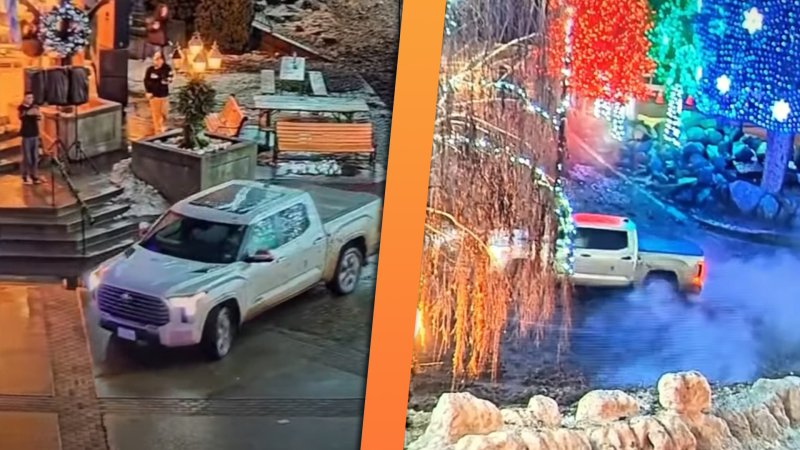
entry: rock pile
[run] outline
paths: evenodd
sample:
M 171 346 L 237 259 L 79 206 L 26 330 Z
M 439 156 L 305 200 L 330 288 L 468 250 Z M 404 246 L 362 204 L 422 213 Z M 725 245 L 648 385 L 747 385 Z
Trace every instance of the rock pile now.
M 683 148 L 668 148 L 659 145 L 657 130 L 644 124 L 636 124 L 633 138 L 623 146 L 620 162 L 621 167 L 632 173 L 649 176 L 653 188 L 663 192 L 677 202 L 691 208 L 707 208 L 723 205 L 737 213 L 783 224 L 790 224 L 797 212 L 797 205 L 791 200 L 766 194 L 756 184 L 761 176 L 768 143 L 758 137 L 744 134 L 741 128 L 736 126 L 721 126 L 716 120 L 698 117 L 684 121 Z M 786 184 L 797 184 L 799 177 L 793 160 L 789 165 Z
M 712 405 L 712 389 L 703 375 L 697 372 L 667 373 L 658 382 L 658 409 L 654 414 L 642 415 L 636 399 L 621 391 L 592 391 L 580 399 L 575 417 L 562 417 L 553 399 L 540 396 L 532 398 L 527 408 L 500 409 L 489 401 L 479 399 L 468 393 L 444 393 L 430 416 L 430 422 L 422 435 L 407 446 L 408 450 L 589 450 L 602 449 L 625 450 L 737 450 L 775 448 L 795 448 L 781 442 L 800 429 L 800 377 L 790 377 L 774 380 L 761 379 L 745 391 L 715 398 L 716 405 Z

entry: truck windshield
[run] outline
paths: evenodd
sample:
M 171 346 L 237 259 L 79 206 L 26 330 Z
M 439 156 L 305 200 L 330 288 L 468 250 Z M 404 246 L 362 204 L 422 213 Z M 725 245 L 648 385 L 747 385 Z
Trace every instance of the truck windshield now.
M 184 259 L 213 264 L 227 264 L 235 261 L 239 252 L 246 226 L 213 222 L 180 215 L 170 211 L 156 223 L 147 237 L 141 242 L 141 246 L 153 252 Z
M 628 235 L 627 231 L 622 231 L 593 228 L 579 228 L 577 230 L 577 234 L 574 245 L 576 248 L 583 249 L 606 250 L 611 251 L 622 250 L 628 247 Z

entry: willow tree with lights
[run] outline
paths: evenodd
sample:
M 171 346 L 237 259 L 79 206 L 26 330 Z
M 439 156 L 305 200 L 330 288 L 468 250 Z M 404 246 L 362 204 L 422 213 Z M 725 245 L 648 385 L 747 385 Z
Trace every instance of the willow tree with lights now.
M 654 27 L 648 35 L 651 42 L 650 56 L 656 64 L 655 81 L 663 85 L 667 99 L 667 119 L 663 133 L 664 142 L 674 147 L 680 146 L 681 116 L 686 95 L 695 95 L 698 76 L 698 69 L 701 65 L 696 43 L 693 22 L 697 10 L 698 0 L 663 0 L 657 8 Z
M 544 48 L 546 42 L 539 30 L 544 29 L 551 11 L 539 0 L 461 0 L 448 2 L 435 138 L 433 148 L 418 314 L 416 362 L 428 357 L 447 361 L 455 381 L 498 375 L 502 345 L 509 334 L 522 339 L 541 335 L 559 307 L 569 308 L 569 288 L 565 278 L 571 268 L 571 212 L 560 182 L 563 152 L 559 130 L 564 85 L 561 79 L 546 76 L 544 51 L 539 59 L 531 59 L 532 48 Z
M 695 22 L 695 30 L 699 39 L 701 57 L 703 61 L 697 106 L 700 111 L 738 121 L 752 123 L 767 129 L 767 150 L 761 186 L 766 193 L 777 194 L 783 187 L 788 161 L 792 154 L 794 136 L 800 129 L 800 73 L 797 66 L 800 59 L 800 18 L 797 1 L 775 0 L 704 0 Z

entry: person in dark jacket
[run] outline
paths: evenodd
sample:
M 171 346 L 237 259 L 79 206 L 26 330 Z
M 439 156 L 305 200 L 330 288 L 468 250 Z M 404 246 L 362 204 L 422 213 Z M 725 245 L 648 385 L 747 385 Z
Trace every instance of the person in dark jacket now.
M 167 32 L 167 28 L 169 9 L 165 4 L 159 4 L 156 8 L 154 14 L 146 19 L 147 38 L 148 50 L 146 56 L 152 55 L 156 52 L 161 52 L 162 56 L 170 54 L 167 50 L 170 43 Z
M 165 125 L 169 112 L 169 86 L 173 80 L 173 70 L 166 62 L 162 53 L 156 52 L 153 57 L 153 65 L 148 68 L 145 73 L 144 85 L 147 98 L 149 102 L 155 134 L 162 134 L 165 130 Z
M 40 183 L 37 173 L 40 141 L 39 136 L 39 121 L 41 117 L 39 109 L 34 103 L 34 96 L 32 92 L 26 92 L 22 103 L 18 108 L 18 116 L 21 123 L 20 133 L 22 140 L 22 156 L 21 173 L 24 184 L 29 180 L 35 184 Z

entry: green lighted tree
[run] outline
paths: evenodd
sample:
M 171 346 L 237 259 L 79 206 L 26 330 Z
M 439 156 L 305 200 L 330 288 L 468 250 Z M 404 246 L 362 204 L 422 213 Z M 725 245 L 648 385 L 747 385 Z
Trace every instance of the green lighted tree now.
M 649 34 L 651 43 L 650 56 L 656 64 L 655 80 L 664 86 L 668 100 L 668 118 L 664 131 L 664 141 L 675 146 L 680 145 L 680 116 L 685 95 L 692 95 L 696 92 L 698 73 L 701 63 L 695 40 L 693 29 L 693 18 L 697 12 L 698 0 L 663 0 L 657 7 L 655 25 Z
M 187 84 L 180 88 L 178 92 L 178 101 L 177 108 L 180 114 L 184 116 L 183 133 L 183 139 L 182 148 L 197 149 L 206 147 L 209 142 L 204 136 L 203 132 L 204 128 L 204 122 L 207 115 L 213 112 L 215 105 L 215 101 L 216 91 L 207 81 L 199 77 L 194 77 L 189 80 Z

